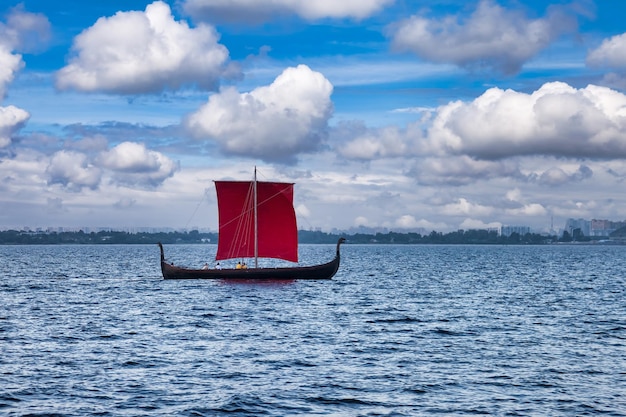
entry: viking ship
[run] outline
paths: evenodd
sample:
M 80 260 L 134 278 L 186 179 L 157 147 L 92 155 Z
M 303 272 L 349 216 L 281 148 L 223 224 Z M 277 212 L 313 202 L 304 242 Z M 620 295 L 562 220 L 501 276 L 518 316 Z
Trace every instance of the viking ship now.
M 298 241 L 296 217 L 293 205 L 293 183 L 258 181 L 255 167 L 253 181 L 214 181 L 217 195 L 219 224 L 216 261 L 233 259 L 254 258 L 254 265 L 246 268 L 203 269 L 192 269 L 173 265 L 165 260 L 163 245 L 159 242 L 162 272 L 164 279 L 287 280 L 317 280 L 330 279 L 337 273 L 340 263 L 340 245 L 345 242 L 345 238 L 339 238 L 334 259 L 324 264 L 304 266 L 265 268 L 259 267 L 258 258 L 272 258 L 298 263 Z

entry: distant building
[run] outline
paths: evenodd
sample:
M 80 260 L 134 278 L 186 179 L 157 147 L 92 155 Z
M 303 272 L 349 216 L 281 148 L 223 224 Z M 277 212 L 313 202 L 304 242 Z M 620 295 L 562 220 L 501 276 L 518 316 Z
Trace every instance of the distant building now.
M 520 236 L 524 236 L 529 233 L 531 232 L 530 227 L 526 226 L 502 226 L 500 230 L 500 232 L 501 236 L 508 237 L 512 235 L 513 233 L 517 233 Z
M 566 224 L 564 230 L 568 232 L 572 236 L 574 236 L 576 230 L 579 230 L 582 235 L 587 237 L 591 236 L 591 222 L 582 218 L 576 219 L 571 218 L 566 221 Z
M 590 232 L 590 236 L 608 237 L 615 231 L 626 226 L 626 222 L 624 221 L 615 222 L 610 220 L 604 220 L 592 219 L 591 222 Z

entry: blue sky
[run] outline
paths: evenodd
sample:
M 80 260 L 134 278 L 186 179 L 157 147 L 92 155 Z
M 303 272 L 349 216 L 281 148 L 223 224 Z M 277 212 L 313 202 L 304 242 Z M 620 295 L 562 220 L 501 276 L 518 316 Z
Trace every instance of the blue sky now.
M 538 232 L 562 226 L 567 218 L 625 220 L 626 144 L 626 3 L 618 1 L 439 1 L 364 0 L 355 2 L 280 0 L 270 2 L 243 0 L 108 1 L 91 4 L 82 1 L 4 0 L 0 6 L 0 227 L 217 227 L 213 179 L 249 179 L 257 165 L 262 179 L 296 182 L 296 208 L 300 228 L 342 229 L 363 226 L 395 230 L 442 231 L 525 224 Z

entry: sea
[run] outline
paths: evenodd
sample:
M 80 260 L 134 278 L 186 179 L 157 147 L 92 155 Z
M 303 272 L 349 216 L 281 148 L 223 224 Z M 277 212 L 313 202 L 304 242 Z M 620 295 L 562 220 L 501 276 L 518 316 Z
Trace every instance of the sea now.
M 626 416 L 626 246 L 582 245 L 511 246 L 436 245 L 342 245 L 341 268 L 330 281 L 242 282 L 199 280 L 162 280 L 157 245 L 94 245 L 0 246 L 0 416 L 570 416 Z M 199 267 L 215 258 L 215 245 L 165 245 L 166 257 L 178 265 Z M 302 245 L 299 250 L 303 265 L 325 262 L 334 256 L 335 245 Z

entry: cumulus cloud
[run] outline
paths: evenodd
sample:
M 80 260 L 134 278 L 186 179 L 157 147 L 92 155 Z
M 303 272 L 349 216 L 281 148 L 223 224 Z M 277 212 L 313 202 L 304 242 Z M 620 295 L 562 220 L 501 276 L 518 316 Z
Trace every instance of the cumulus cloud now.
M 401 229 L 409 231 L 417 231 L 421 233 L 432 230 L 446 228 L 447 226 L 441 223 L 436 224 L 424 219 L 417 220 L 413 215 L 402 215 L 393 222 L 393 229 Z
M 7 87 L 13 80 L 17 72 L 23 68 L 24 65 L 21 54 L 14 53 L 15 51 L 28 52 L 32 52 L 45 47 L 49 40 L 50 36 L 50 24 L 47 18 L 40 14 L 31 13 L 24 10 L 23 5 L 20 5 L 10 10 L 6 22 L 0 22 L 0 101 L 5 97 Z
M 428 134 L 428 151 L 443 154 L 463 154 L 480 159 L 498 159 L 524 155 L 546 155 L 559 157 L 612 159 L 626 157 L 626 95 L 605 87 L 590 85 L 582 89 L 576 89 L 564 83 L 555 82 L 545 84 L 538 90 L 530 94 L 492 88 L 470 103 L 453 102 L 439 108 Z
M 6 95 L 6 88 L 13 80 L 16 74 L 24 65 L 20 55 L 12 54 L 10 49 L 0 43 L 0 102 Z
M 175 21 L 167 4 L 161 1 L 156 1 L 146 7 L 145 11 L 119 12 L 113 16 L 100 18 L 96 23 L 75 38 L 73 48 L 74 54 L 69 63 L 56 74 L 57 87 L 62 90 L 71 89 L 88 92 L 98 91 L 125 94 L 152 93 L 170 89 L 177 89 L 186 85 L 194 85 L 206 89 L 213 89 L 218 85 L 220 77 L 233 69 L 227 68 L 228 50 L 218 42 L 218 36 L 213 27 L 201 24 L 192 29 L 185 21 Z
M 24 110 L 21 109 L 14 106 L 9 106 L 5 107 L 0 107 L 0 148 L 8 146 L 11 142 L 11 138 L 13 134 L 23 127 L 23 126 L 29 118 L 30 114 Z
M 366 217 L 362 216 L 358 216 L 354 219 L 354 221 L 353 223 L 355 227 L 367 227 L 376 226 L 375 224 L 371 223 L 370 222 Z
M 143 144 L 132 142 L 124 142 L 107 151 L 102 152 L 96 160 L 99 166 L 114 172 L 116 181 L 127 184 L 143 184 L 156 186 L 174 174 L 179 168 L 178 164 L 168 158 L 161 153 L 149 150 Z
M 587 66 L 599 68 L 609 68 L 616 71 L 608 73 L 603 77 L 603 81 L 606 85 L 621 89 L 626 89 L 626 32 L 604 40 L 599 47 L 589 52 L 587 59 Z
M 51 26 L 49 21 L 44 14 L 27 12 L 22 3 L 17 6 L 12 8 L 7 18 L 6 24 L 0 23 L 0 36 L 2 39 L 0 43 L 11 46 L 15 50 L 23 52 L 36 52 L 44 49 L 50 41 L 51 35 Z
M 460 15 L 443 17 L 439 20 L 430 20 L 425 17 L 416 15 L 392 25 L 390 29 L 393 45 L 398 50 L 412 52 L 427 60 L 442 63 L 450 63 L 469 68 L 487 68 L 510 74 L 518 72 L 524 63 L 564 33 L 573 30 L 576 24 L 575 20 L 556 7 L 550 8 L 546 17 L 541 19 L 529 19 L 520 11 L 508 10 L 489 0 L 483 0 L 478 5 L 475 11 L 465 18 Z
M 410 215 L 404 215 L 397 218 L 393 225 L 395 229 L 397 228 L 413 230 L 417 230 L 421 232 L 448 229 L 449 227 L 446 223 L 442 222 L 434 222 L 424 219 L 416 220 L 414 216 Z
M 77 191 L 84 187 L 95 189 L 99 186 L 102 173 L 100 169 L 94 166 L 88 159 L 86 155 L 78 152 L 62 150 L 53 155 L 46 170 L 49 184 L 61 184 L 65 186 L 69 189 Z
M 92 189 L 97 189 L 105 177 L 110 178 L 113 183 L 143 187 L 155 187 L 171 176 L 179 169 L 178 164 L 158 152 L 148 150 L 143 144 L 131 142 L 124 142 L 110 149 L 106 149 L 95 155 L 91 155 L 74 150 L 61 150 L 52 155 L 50 162 L 46 170 L 49 184 L 60 184 L 72 191 L 77 191 L 85 187 Z
M 460 229 L 469 230 L 492 229 L 498 229 L 503 225 L 499 222 L 492 222 L 486 223 L 480 220 L 472 219 L 465 219 L 459 226 Z
M 393 3 L 394 0 L 346 0 L 342 1 L 328 0 L 318 0 L 314 1 L 304 0 L 275 0 L 268 2 L 262 2 L 255 0 L 185 0 L 183 6 L 185 11 L 196 19 L 216 21 L 236 21 L 259 22 L 268 20 L 277 15 L 294 14 L 308 20 L 313 20 L 325 18 L 344 18 L 363 19 L 377 12 L 387 5 Z
M 442 207 L 441 210 L 444 214 L 452 216 L 462 216 L 481 217 L 488 216 L 493 213 L 494 209 L 495 208 L 491 207 L 473 203 L 464 198 L 459 198 L 456 202 L 447 204 Z
M 606 67 L 626 70 L 626 33 L 623 33 L 604 40 L 599 47 L 589 52 L 587 59 L 588 65 L 598 67 Z
M 208 102 L 197 111 L 186 118 L 184 124 L 195 138 L 215 140 L 224 153 L 258 158 L 270 162 L 294 163 L 298 153 L 313 151 L 318 148 L 326 135 L 328 121 L 332 113 L 332 103 L 330 97 L 334 86 L 320 73 L 313 71 L 304 64 L 284 70 L 270 85 L 257 88 L 248 93 L 239 93 L 233 88 L 227 88 L 211 96 Z
M 505 211 L 506 214 L 516 216 L 545 216 L 549 213 L 544 206 L 538 203 L 533 203 L 529 204 L 526 204 L 521 207 L 517 208 L 507 209 Z

